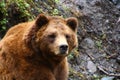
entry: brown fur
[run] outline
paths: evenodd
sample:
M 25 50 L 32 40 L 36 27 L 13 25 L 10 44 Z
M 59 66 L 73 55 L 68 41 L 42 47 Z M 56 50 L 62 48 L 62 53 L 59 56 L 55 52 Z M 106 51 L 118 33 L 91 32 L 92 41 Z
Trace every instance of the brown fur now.
M 68 74 L 68 70 L 67 57 L 66 57 L 70 52 L 77 44 L 77 39 L 76 35 L 77 29 L 77 21 L 75 18 L 71 18 L 65 19 L 59 17 L 55 17 L 47 16 L 40 14 L 37 18 L 37 19 L 31 22 L 21 23 L 11 28 L 0 42 L 0 80 L 67 80 Z M 68 44 L 68 49 L 69 47 L 68 54 L 66 51 L 66 54 L 60 54 L 58 47 L 58 44 L 63 43 L 64 43 Z

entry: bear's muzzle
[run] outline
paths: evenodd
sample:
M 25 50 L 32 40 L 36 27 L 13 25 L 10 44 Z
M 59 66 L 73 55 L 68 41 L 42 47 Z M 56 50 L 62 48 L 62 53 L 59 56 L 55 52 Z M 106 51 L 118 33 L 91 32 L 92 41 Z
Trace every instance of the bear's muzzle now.
M 61 45 L 59 48 L 61 54 L 66 54 L 68 50 L 68 45 Z

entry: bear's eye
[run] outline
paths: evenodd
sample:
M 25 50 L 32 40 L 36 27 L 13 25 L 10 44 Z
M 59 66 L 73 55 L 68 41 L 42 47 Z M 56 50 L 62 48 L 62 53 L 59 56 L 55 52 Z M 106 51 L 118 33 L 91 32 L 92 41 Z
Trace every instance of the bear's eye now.
M 67 39 L 71 38 L 69 37 L 71 36 L 67 34 L 65 35 Z
M 54 38 L 57 36 L 55 34 L 51 34 L 49 35 L 48 36 L 48 37 L 53 39 Z

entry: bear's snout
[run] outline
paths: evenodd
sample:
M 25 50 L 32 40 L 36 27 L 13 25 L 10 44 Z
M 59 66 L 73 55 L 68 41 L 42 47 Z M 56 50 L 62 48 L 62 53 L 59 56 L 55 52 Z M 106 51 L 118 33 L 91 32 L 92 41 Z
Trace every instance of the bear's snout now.
M 60 45 L 59 50 L 60 48 L 60 53 L 62 54 L 66 54 L 68 50 L 68 45 Z

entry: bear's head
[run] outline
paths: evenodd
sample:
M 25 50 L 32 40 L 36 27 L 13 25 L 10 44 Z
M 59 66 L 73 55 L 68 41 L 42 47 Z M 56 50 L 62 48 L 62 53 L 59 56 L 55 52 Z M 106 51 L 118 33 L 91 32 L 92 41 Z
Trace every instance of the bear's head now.
M 34 24 L 32 29 L 30 30 L 32 30 L 30 34 L 33 34 L 34 32 L 34 39 L 30 41 L 32 41 L 32 46 L 35 50 L 36 51 L 41 51 L 39 52 L 43 54 L 41 55 L 48 56 L 60 56 L 64 57 L 68 55 L 72 49 L 76 47 L 77 45 L 77 37 L 76 32 L 77 34 L 77 28 L 78 22 L 76 18 L 72 17 L 65 19 L 62 18 L 57 16 L 56 17 L 54 16 L 46 16 L 42 14 L 40 14 L 35 21 L 35 24 Z

